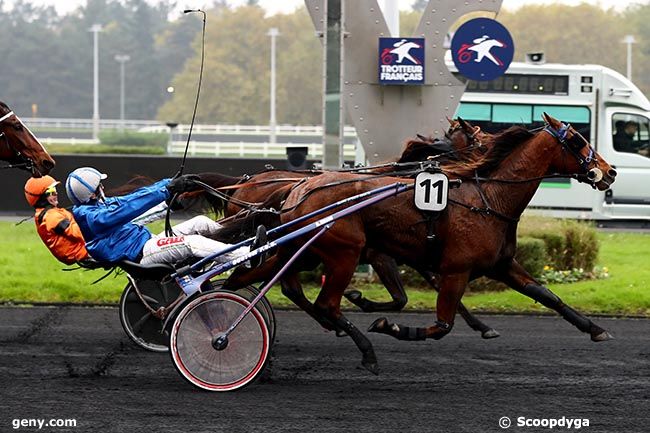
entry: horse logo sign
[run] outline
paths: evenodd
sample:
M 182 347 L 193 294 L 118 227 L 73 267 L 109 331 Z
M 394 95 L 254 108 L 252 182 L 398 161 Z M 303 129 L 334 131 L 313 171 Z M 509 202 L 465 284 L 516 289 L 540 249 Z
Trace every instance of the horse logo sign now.
M 451 50 L 453 61 L 460 74 L 469 79 L 479 81 L 485 81 L 495 79 L 505 73 L 514 56 L 514 44 L 511 36 L 507 29 L 497 21 L 486 18 L 477 18 L 466 22 L 458 28 L 453 37 L 451 44 Z
M 379 80 L 380 84 L 398 84 L 402 85 L 415 84 L 424 84 L 424 38 L 379 38 Z

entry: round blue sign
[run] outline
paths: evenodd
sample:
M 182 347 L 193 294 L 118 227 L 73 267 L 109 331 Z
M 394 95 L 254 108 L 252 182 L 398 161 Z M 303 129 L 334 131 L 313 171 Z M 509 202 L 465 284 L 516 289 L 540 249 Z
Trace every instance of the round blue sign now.
M 454 63 L 460 74 L 469 79 L 479 81 L 485 81 L 494 79 L 504 74 L 512 61 L 514 54 L 514 45 L 511 35 L 503 25 L 493 19 L 485 18 L 477 18 L 466 22 L 458 28 L 453 37 L 451 44 L 451 52 Z

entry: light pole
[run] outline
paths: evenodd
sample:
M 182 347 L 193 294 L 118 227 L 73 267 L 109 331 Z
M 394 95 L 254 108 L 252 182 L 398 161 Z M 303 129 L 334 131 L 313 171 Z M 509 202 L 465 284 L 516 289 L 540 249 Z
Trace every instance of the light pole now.
M 99 125 L 98 80 L 98 33 L 102 31 L 102 26 L 99 24 L 93 24 L 89 30 L 89 31 L 93 33 L 93 139 L 98 141 Z
M 627 44 L 627 77 L 631 82 L 632 78 L 632 44 L 636 43 L 636 41 L 633 35 L 626 35 L 621 42 Z
M 124 129 L 125 109 L 125 63 L 129 61 L 131 57 L 128 55 L 118 54 L 114 56 L 115 60 L 120 63 L 120 124 L 122 129 Z
M 270 95 L 270 116 L 269 125 L 270 131 L 269 144 L 276 144 L 276 71 L 276 38 L 279 34 L 279 30 L 276 28 L 270 28 L 268 34 L 271 38 L 271 72 Z

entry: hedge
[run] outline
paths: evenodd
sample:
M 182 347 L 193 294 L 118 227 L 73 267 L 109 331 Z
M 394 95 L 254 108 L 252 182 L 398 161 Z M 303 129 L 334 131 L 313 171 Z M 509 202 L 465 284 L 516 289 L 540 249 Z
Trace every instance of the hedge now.
M 99 133 L 99 137 L 100 143 L 104 145 L 115 146 L 151 147 L 165 149 L 169 141 L 169 133 L 145 132 L 140 132 L 125 130 L 108 130 Z
M 594 225 L 589 222 L 581 222 L 548 218 L 526 216 L 522 220 L 518 234 L 517 247 L 515 258 L 532 276 L 539 278 L 546 269 L 564 270 L 581 269 L 588 273 L 593 270 L 598 256 L 599 246 Z M 429 287 L 417 272 L 406 266 L 400 266 L 400 274 L 405 287 L 427 288 Z M 486 278 L 480 278 L 470 283 L 469 291 L 493 291 L 506 289 L 505 285 Z M 375 282 L 379 282 L 377 277 Z

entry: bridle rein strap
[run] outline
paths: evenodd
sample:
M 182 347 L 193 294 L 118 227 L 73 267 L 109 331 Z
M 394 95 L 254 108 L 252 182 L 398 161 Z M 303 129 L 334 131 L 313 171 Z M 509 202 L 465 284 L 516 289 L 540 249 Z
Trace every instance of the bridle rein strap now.
M 558 140 L 561 145 L 573 155 L 585 172 L 589 170 L 589 166 L 595 159 L 595 151 L 591 145 L 577 132 L 570 138 L 567 138 L 568 132 L 571 128 L 571 125 L 562 123 L 560 128 L 556 130 L 551 125 L 547 125 L 542 129 Z M 589 154 L 585 157 L 582 156 L 579 151 L 585 146 L 589 146 Z M 582 138 L 582 143 L 572 143 L 575 137 Z

